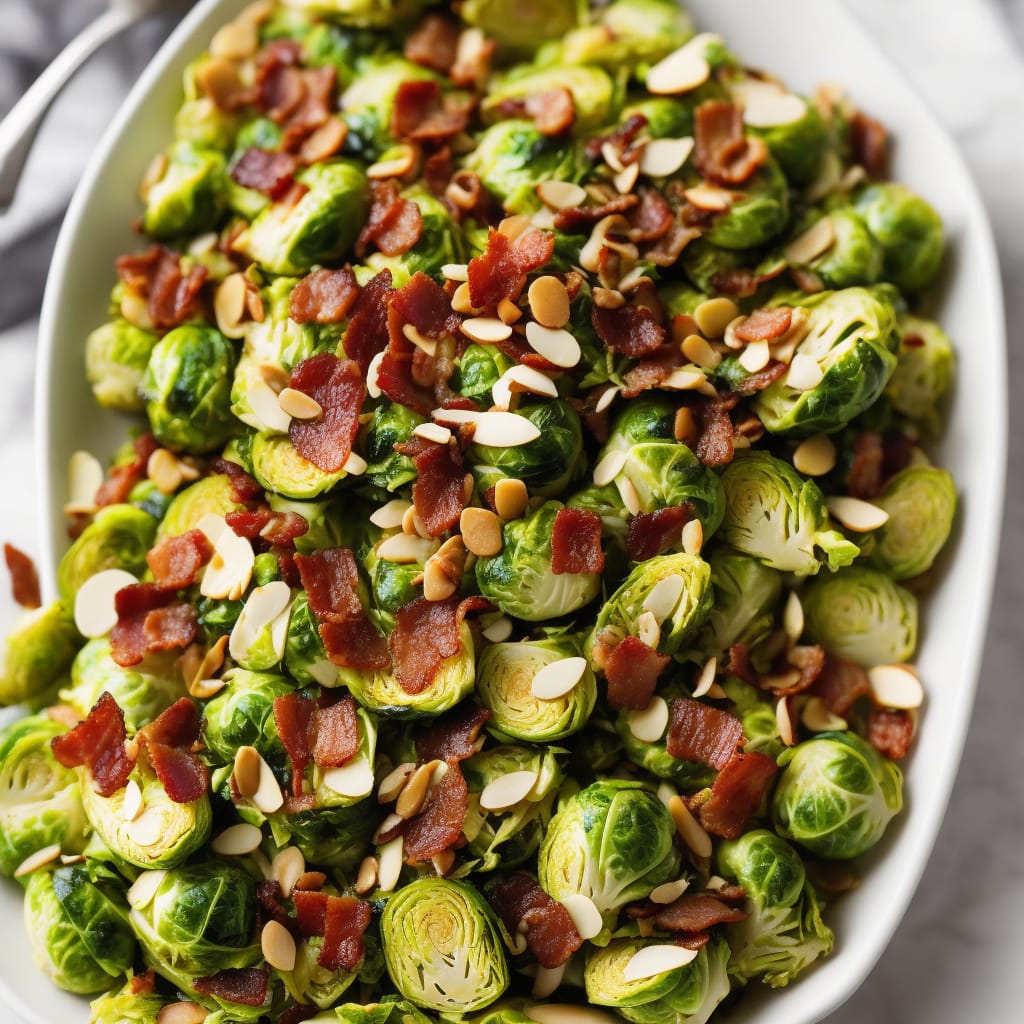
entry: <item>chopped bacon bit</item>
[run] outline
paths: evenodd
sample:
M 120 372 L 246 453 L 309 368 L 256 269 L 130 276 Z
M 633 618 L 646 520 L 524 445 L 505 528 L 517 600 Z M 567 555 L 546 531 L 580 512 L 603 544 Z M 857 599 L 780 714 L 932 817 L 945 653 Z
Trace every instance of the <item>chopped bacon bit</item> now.
M 334 473 L 343 469 L 349 457 L 359 426 L 359 416 L 365 391 L 362 374 L 355 360 L 343 360 L 329 352 L 322 352 L 304 360 L 292 369 L 289 382 L 291 387 L 313 398 L 321 406 L 322 414 L 310 420 L 293 420 L 289 429 L 289 436 L 297 452 L 316 467 L 328 473 Z
M 225 969 L 212 976 L 196 978 L 194 982 L 195 990 L 202 995 L 211 996 L 230 1002 L 255 1007 L 262 1006 L 266 1002 L 269 978 L 268 968 L 247 967 Z
M 422 171 L 423 180 L 434 196 L 443 197 L 454 171 L 454 163 L 450 145 L 445 145 L 425 158 Z
M 468 807 L 468 789 L 458 762 L 450 762 L 444 775 L 429 794 L 420 812 L 407 821 L 404 833 L 404 852 L 408 863 L 422 862 L 455 846 L 460 841 Z
M 117 258 L 116 265 L 118 275 L 128 288 L 147 299 L 149 315 L 157 329 L 164 330 L 177 326 L 194 315 L 199 294 L 208 276 L 207 267 L 195 264 L 183 271 L 179 254 L 161 245 L 155 244 L 143 254 L 125 255 Z
M 290 916 L 284 902 L 284 897 L 280 883 L 275 880 L 265 880 L 257 883 L 256 890 L 257 902 L 265 915 L 287 929 L 296 941 L 302 937 L 301 933 L 294 918 Z
M 386 269 L 378 273 L 363 287 L 354 304 L 343 344 L 346 355 L 357 362 L 365 377 L 373 357 L 388 347 L 388 297 L 392 290 L 392 276 L 390 270 Z
M 768 149 L 762 139 L 745 136 L 741 106 L 720 100 L 711 100 L 698 105 L 694 115 L 694 126 L 696 142 L 696 164 L 703 178 L 721 186 L 737 186 L 748 181 L 768 157 Z
M 152 994 L 155 989 L 155 973 L 153 969 L 149 969 L 144 972 L 134 975 L 129 981 L 128 985 L 130 993 L 134 996 L 143 996 Z
M 666 341 L 666 331 L 648 308 L 628 305 L 615 309 L 607 309 L 595 305 L 592 310 L 592 323 L 598 335 L 611 350 L 631 358 L 638 358 L 651 355 L 659 350 Z
M 576 119 L 576 110 L 572 94 L 566 87 L 559 87 L 530 95 L 524 98 L 512 98 L 502 101 L 499 105 L 499 110 L 505 117 L 527 117 L 533 120 L 534 126 L 542 135 L 550 137 L 561 135 L 570 130 Z
M 291 73 L 301 58 L 301 45 L 295 40 L 281 38 L 270 42 L 261 50 L 258 58 L 256 83 L 258 104 L 265 113 L 277 122 L 283 121 L 299 104 L 303 97 L 302 79 Z
M 176 803 L 190 803 L 198 800 L 207 792 L 209 777 L 207 766 L 193 753 L 179 747 L 151 741 L 147 745 L 147 751 L 152 767 L 170 799 Z
M 652 188 L 641 188 L 639 192 L 639 203 L 631 212 L 629 218 L 631 226 L 630 237 L 634 242 L 642 243 L 656 241 L 666 235 L 673 223 L 674 219 L 672 208 L 660 192 Z
M 396 138 L 417 141 L 440 141 L 459 134 L 468 126 L 472 104 L 450 95 L 443 95 L 438 82 L 431 80 L 406 80 L 401 83 L 394 98 L 390 127 L 391 134 Z
M 761 284 L 777 277 L 786 269 L 785 261 L 779 261 L 777 265 L 766 271 L 760 273 L 744 268 L 727 268 L 716 271 L 712 276 L 712 286 L 715 291 L 722 294 L 741 298 L 753 296 Z
M 699 436 L 693 452 L 705 466 L 716 467 L 729 463 L 734 456 L 733 433 L 733 425 L 728 412 L 736 405 L 736 396 L 728 397 L 705 401 L 694 407 L 698 422 Z
M 165 537 L 147 553 L 147 563 L 153 574 L 155 583 L 162 588 L 178 590 L 192 585 L 200 568 L 212 557 L 213 550 L 205 535 L 199 530 L 194 529 L 178 535 Z
M 674 216 L 665 234 L 658 239 L 654 244 L 644 249 L 642 257 L 658 266 L 667 267 L 675 264 L 683 250 L 693 241 L 701 236 L 701 230 L 691 225 L 683 224 L 679 217 Z
M 4 543 L 4 557 L 11 579 L 13 600 L 21 607 L 27 609 L 35 609 L 41 607 L 41 599 L 38 575 L 33 560 L 28 555 L 9 543 Z
M 872 179 L 885 178 L 888 159 L 888 135 L 884 125 L 858 110 L 853 116 L 849 125 L 849 141 L 854 162 L 861 165 Z
M 482 254 L 472 259 L 468 265 L 468 280 L 470 297 L 473 307 L 481 309 L 495 309 L 503 297 L 516 301 L 523 290 L 526 275 L 548 263 L 554 252 L 554 235 L 549 232 L 532 229 L 525 232 L 513 241 L 501 232 L 492 229 L 489 234 L 486 247 Z
M 557 229 L 569 233 L 581 233 L 604 218 L 613 214 L 623 213 L 636 207 L 640 201 L 637 195 L 629 193 L 615 197 L 600 205 L 571 208 L 560 210 L 554 215 L 554 224 Z
M 773 691 L 776 697 L 793 695 L 806 691 L 813 685 L 820 675 L 823 669 L 826 655 L 824 649 L 819 645 L 793 646 L 784 658 L 784 668 L 796 668 L 800 673 L 800 680 L 791 686 Z
M 727 673 L 738 677 L 750 685 L 760 686 L 759 674 L 750 662 L 750 646 L 744 643 L 736 643 L 729 648 L 729 659 L 726 668 Z
M 659 653 L 637 637 L 628 635 L 607 654 L 603 668 L 607 682 L 607 702 L 613 710 L 642 710 L 648 706 L 655 693 L 658 679 L 670 661 L 670 657 Z
M 315 740 L 313 746 L 313 761 L 321 767 L 341 767 L 353 759 L 359 750 L 359 733 L 355 702 L 351 696 L 347 696 L 329 707 L 318 709 L 315 720 Z
M 501 878 L 487 889 L 487 900 L 502 920 L 510 935 L 525 934 L 527 946 L 542 968 L 551 969 L 563 966 L 583 942 L 566 908 L 547 894 L 537 881 L 525 873 L 515 872 Z
M 154 742 L 177 747 L 189 747 L 199 739 L 201 725 L 199 710 L 195 702 L 186 697 L 182 697 L 164 711 L 155 719 L 140 729 L 138 735 L 139 741 L 147 743 Z
M 812 693 L 819 697 L 827 709 L 838 716 L 845 717 L 858 699 L 869 694 L 871 690 L 869 679 L 866 670 L 856 663 L 831 652 L 827 652 L 822 670 L 811 689 Z
M 718 775 L 712 785 L 710 798 L 700 806 L 698 813 L 701 825 L 710 833 L 729 839 L 736 838 L 743 832 L 750 817 L 758 810 L 778 770 L 778 766 L 773 758 L 757 752 L 735 754 Z
M 458 331 L 460 320 L 451 308 L 450 299 L 441 286 L 424 273 L 416 272 L 404 287 L 395 291 L 389 296 L 388 311 L 388 324 L 392 341 L 398 336 L 404 338 L 402 331 L 403 326 L 410 325 L 426 338 L 437 340 Z
M 332 66 L 327 65 L 320 67 L 304 69 L 300 72 L 304 89 L 302 101 L 287 119 L 281 147 L 291 152 L 298 150 L 307 137 L 314 131 L 326 123 L 331 114 L 337 75 L 337 70 Z
M 300 1024 L 317 1016 L 322 1011 L 316 1006 L 307 1006 L 296 1004 L 283 1011 L 278 1019 L 278 1024 Z
M 319 891 L 299 890 L 293 890 L 292 898 L 296 913 L 296 923 L 301 934 L 306 937 L 323 936 L 326 929 L 326 921 L 328 894 Z
M 145 639 L 147 654 L 187 647 L 196 637 L 198 630 L 197 612 L 190 603 L 180 602 L 154 609 L 146 614 L 143 623 L 143 635 Z
M 108 797 L 125 786 L 134 767 L 134 759 L 129 757 L 125 749 L 126 733 L 123 712 L 109 692 L 104 691 L 85 719 L 66 733 L 52 739 L 51 747 L 58 762 L 68 768 L 84 766 L 92 779 L 94 788 L 101 796 Z
M 881 753 L 894 760 L 901 760 L 907 755 L 914 735 L 914 724 L 912 715 L 905 709 L 873 708 L 868 715 L 866 738 L 871 745 Z
M 766 388 L 784 376 L 788 368 L 788 364 L 778 360 L 771 360 L 766 367 L 759 371 L 749 374 L 732 387 L 735 394 L 746 396 Z
M 600 157 L 605 144 L 609 143 L 618 150 L 623 151 L 634 141 L 640 132 L 648 123 L 646 116 L 638 113 L 632 115 L 612 132 L 588 139 L 585 145 L 586 155 L 592 160 L 596 160 Z
M 853 449 L 854 453 L 849 477 L 849 491 L 852 496 L 866 500 L 877 497 L 883 489 L 883 473 L 884 451 L 882 434 L 875 432 L 862 432 L 855 437 Z
M 218 456 L 213 459 L 211 466 L 212 472 L 228 475 L 230 483 L 232 500 L 242 504 L 264 495 L 264 488 L 238 464 Z
M 341 970 L 353 971 L 359 966 L 364 956 L 363 935 L 371 920 L 372 916 L 370 904 L 362 900 L 349 896 L 328 896 L 325 917 L 324 942 L 317 962 L 323 968 L 334 971 Z
M 108 471 L 106 478 L 97 491 L 95 498 L 95 503 L 98 508 L 126 502 L 133 487 L 145 477 L 145 465 L 136 460 L 135 462 L 112 466 Z
M 419 694 L 431 685 L 440 666 L 444 660 L 459 653 L 462 648 L 458 599 L 453 597 L 445 601 L 428 601 L 424 598 L 419 598 L 399 608 L 395 615 L 396 625 L 387 642 L 395 665 L 396 679 L 404 691 L 411 695 Z
M 243 187 L 258 190 L 276 201 L 282 199 L 291 188 L 298 165 L 297 158 L 288 153 L 250 147 L 244 151 L 231 168 L 230 175 L 234 181 Z
M 339 269 L 320 268 L 303 277 L 292 291 L 289 302 L 289 318 L 298 323 L 311 323 L 325 324 L 342 322 L 358 299 L 359 288 L 351 268 L 347 265 Z
M 460 761 L 472 756 L 476 751 L 476 744 L 482 729 L 491 716 L 490 710 L 466 701 L 430 725 L 427 729 L 416 736 L 415 743 L 418 758 L 425 763 L 433 760 Z
M 291 693 L 274 698 L 273 713 L 277 730 L 292 767 L 292 791 L 295 796 L 301 796 L 304 774 L 312 758 L 316 702 L 297 693 Z
M 418 477 L 411 487 L 415 511 L 422 521 L 429 536 L 438 537 L 457 523 L 466 504 L 464 480 L 465 470 L 462 455 L 455 444 L 427 442 L 428 447 L 414 457 Z
M 422 233 L 422 218 L 420 208 L 414 201 L 402 198 L 395 180 L 371 182 L 371 195 L 372 199 L 370 211 L 355 243 L 356 255 L 363 259 L 374 245 L 383 255 L 392 256 L 403 254 L 419 241 Z
M 727 905 L 718 895 L 707 892 L 687 892 L 656 914 L 653 919 L 656 927 L 675 932 L 701 933 L 718 924 L 735 922 L 747 918 L 747 913 L 741 909 Z
M 704 931 L 705 932 L 687 933 L 680 933 L 675 939 L 675 944 L 688 949 L 699 950 L 709 943 L 711 937 L 710 932 Z
M 275 512 L 266 507 L 253 509 L 243 509 L 230 512 L 225 515 L 225 521 L 236 535 L 251 540 L 262 538 L 274 545 L 286 545 L 308 532 L 309 523 L 301 514 L 292 511 L 284 512 Z
M 405 43 L 404 56 L 408 60 L 443 74 L 449 74 L 456 60 L 460 30 L 458 23 L 440 14 L 430 13 L 425 16 L 411 33 Z
M 715 769 L 723 769 L 734 755 L 744 739 L 741 721 L 729 712 L 707 705 L 687 697 L 673 699 L 667 741 L 667 753 L 676 758 L 706 764 Z
M 579 508 L 562 508 L 556 514 L 552 529 L 552 573 L 557 574 L 601 573 L 604 569 L 604 554 L 601 545 L 602 522 L 596 512 Z
M 292 889 L 317 892 L 322 890 L 327 881 L 327 876 L 324 872 L 316 871 L 305 871 L 296 880 Z
M 634 516 L 628 521 L 627 548 L 631 560 L 639 562 L 659 555 L 680 543 L 682 527 L 693 517 L 693 507 L 687 502 L 679 505 L 660 509 L 648 514 L 642 513 Z
M 122 667 L 130 667 L 141 662 L 148 653 L 188 646 L 195 637 L 198 629 L 195 610 L 190 604 L 182 603 L 172 604 L 177 591 L 162 588 L 152 583 L 132 584 L 119 590 L 115 596 L 115 606 L 119 619 L 111 633 L 112 658 Z
M 331 621 L 321 622 L 318 629 L 330 661 L 335 665 L 359 669 L 386 669 L 391 665 L 386 641 L 363 611 L 362 615 L 339 622 Z
M 779 340 L 789 329 L 792 321 L 792 308 L 782 307 L 756 309 L 736 326 L 735 333 L 737 338 L 746 342 Z
M 653 353 L 636 364 L 625 374 L 623 396 L 628 399 L 635 397 L 644 391 L 657 387 L 670 376 L 674 369 L 678 368 L 680 360 L 678 349 L 671 344 L 664 344 Z

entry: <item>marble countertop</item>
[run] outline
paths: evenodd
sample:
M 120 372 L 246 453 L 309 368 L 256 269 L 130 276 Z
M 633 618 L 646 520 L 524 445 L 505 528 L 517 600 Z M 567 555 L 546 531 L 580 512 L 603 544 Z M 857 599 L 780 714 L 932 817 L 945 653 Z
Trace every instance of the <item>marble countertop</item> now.
M 1024 678 L 1024 629 L 1024 516 L 1024 404 L 1010 399 L 1008 487 L 1000 564 L 979 691 L 959 777 L 929 866 L 898 932 L 864 985 L 826 1024 L 962 1024 L 1005 1024 L 1024 1019 L 1024 973 L 1019 960 L 1024 947 Z M 1001 261 L 1009 328 L 1009 393 L 1024 392 L 1024 96 L 1024 0 L 844 0 L 930 104 L 957 141 L 979 185 L 995 230 Z M 0 343 L 8 398 L 0 402 L 0 465 L 6 485 L 0 489 L 0 538 L 30 552 L 37 551 L 32 410 L 35 335 L 45 273 L 62 213 L 80 170 L 128 86 L 167 32 L 168 24 L 155 20 L 136 28 L 86 67 L 55 107 L 39 136 L 18 201 L 0 220 Z M 100 0 L 1 0 L 3 31 L 0 41 L 0 116 L 5 112 L 59 45 L 103 6 Z M 0 628 L 6 628 L 16 616 L 5 582 L 0 578 Z M 0 1006 L 0 1020 L 12 1020 Z

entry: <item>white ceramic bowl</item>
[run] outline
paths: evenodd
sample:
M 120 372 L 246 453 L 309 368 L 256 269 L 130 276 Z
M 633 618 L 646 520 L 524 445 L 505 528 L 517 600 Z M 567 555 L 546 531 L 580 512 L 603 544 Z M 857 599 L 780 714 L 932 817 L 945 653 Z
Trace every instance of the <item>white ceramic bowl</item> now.
M 784 991 L 752 991 L 725 1020 L 737 1024 L 812 1024 L 834 1009 L 858 987 L 883 952 L 911 898 L 936 837 L 960 757 L 973 701 L 995 568 L 1005 467 L 1005 333 L 998 271 L 990 230 L 979 197 L 954 146 L 931 113 L 836 0 L 691 0 L 700 25 L 720 31 L 745 62 L 777 73 L 795 88 L 809 92 L 820 81 L 841 81 L 861 107 L 883 120 L 896 138 L 894 177 L 917 189 L 937 207 L 947 226 L 951 253 L 936 317 L 962 346 L 954 399 L 938 460 L 955 474 L 962 501 L 955 537 L 937 573 L 936 588 L 924 604 L 919 666 L 929 694 L 918 737 L 906 767 L 906 808 L 865 865 L 863 885 L 828 912 L 837 937 L 833 955 Z M 162 49 L 125 102 L 77 190 L 58 242 L 48 282 L 41 326 L 37 389 L 42 576 L 52 592 L 56 563 L 66 544 L 62 512 L 68 454 L 82 446 L 105 458 L 122 440 L 127 421 L 96 409 L 82 375 L 82 344 L 87 331 L 104 321 L 115 256 L 140 244 L 128 227 L 138 214 L 136 184 L 150 157 L 166 143 L 185 64 L 202 49 L 216 27 L 244 5 L 245 0 L 202 0 Z M 34 969 L 22 927 L 20 891 L 13 885 L 0 886 L 0 995 L 30 1024 L 85 1024 L 89 1015 L 85 1003 L 54 988 Z

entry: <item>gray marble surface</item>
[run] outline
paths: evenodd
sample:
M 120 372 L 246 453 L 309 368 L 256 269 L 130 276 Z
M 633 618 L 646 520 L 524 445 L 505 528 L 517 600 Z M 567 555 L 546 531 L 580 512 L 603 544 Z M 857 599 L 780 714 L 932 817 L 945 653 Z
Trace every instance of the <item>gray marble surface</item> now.
M 1024 1019 L 1024 679 L 1024 404 L 1013 396 L 1024 393 L 1024 53 L 1024 0 L 845 0 L 932 107 L 956 139 L 980 187 L 995 229 L 1001 260 L 1009 329 L 1010 454 L 1001 561 L 979 691 L 959 778 L 931 861 L 904 921 L 881 960 L 858 993 L 828 1020 L 828 1024 L 1013 1024 Z M 80 169 L 127 88 L 168 29 L 166 22 L 150 21 L 109 46 L 102 56 L 85 68 L 53 110 L 39 138 L 18 202 L 0 223 L 0 336 L 5 396 L 0 402 L 0 537 L 30 552 L 36 550 L 32 421 L 33 343 L 46 268 L 62 213 Z M 103 6 L 96 0 L 0 0 L 0 114 L 5 112 L 59 45 Z M 12 622 L 15 612 L 0 580 L 0 629 Z M 13 1019 L 0 1007 L 0 1022 Z M 971 339 L 958 339 L 967 351 Z

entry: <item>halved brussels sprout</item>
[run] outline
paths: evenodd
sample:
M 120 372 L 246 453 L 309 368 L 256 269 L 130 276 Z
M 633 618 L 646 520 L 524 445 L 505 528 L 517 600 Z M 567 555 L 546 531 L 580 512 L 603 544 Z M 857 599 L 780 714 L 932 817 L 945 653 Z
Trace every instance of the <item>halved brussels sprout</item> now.
M 138 987 L 138 979 L 131 977 L 120 989 L 110 991 L 89 1003 L 91 1012 L 89 1024 L 157 1024 L 157 1019 L 168 1000 L 157 992 L 135 991 Z
M 619 100 L 616 84 L 607 72 L 596 66 L 557 65 L 539 68 L 525 66 L 492 83 L 482 107 L 482 115 L 485 123 L 500 118 L 502 105 L 508 102 L 557 89 L 567 89 L 572 96 L 576 113 L 575 127 L 582 132 L 590 132 L 614 121 L 618 112 Z
M 586 668 L 576 685 L 556 699 L 542 699 L 531 694 L 534 677 L 543 668 L 580 653 L 578 644 L 570 638 L 559 637 L 545 640 L 499 643 L 488 646 L 479 657 L 477 691 L 480 699 L 491 712 L 489 728 L 498 735 L 531 742 L 556 742 L 578 732 L 585 726 L 597 700 L 597 681 L 590 667 Z
M 907 579 L 921 574 L 930 568 L 949 537 L 957 505 L 956 488 L 952 477 L 947 471 L 926 465 L 906 467 L 889 479 L 880 495 L 872 501 L 890 515 L 888 521 L 873 534 L 875 542 L 868 559 L 870 565 L 887 573 L 897 580 Z
M 418 477 L 414 462 L 407 456 L 395 451 L 395 445 L 409 441 L 416 426 L 424 422 L 424 417 L 397 403 L 384 402 L 373 409 L 373 417 L 361 440 L 360 450 L 368 464 L 363 480 L 391 494 Z
M 785 229 L 789 216 L 789 184 L 775 160 L 769 159 L 743 187 L 742 197 L 733 202 L 725 213 L 717 214 L 703 235 L 710 244 L 729 250 L 742 250 L 764 245 Z
M 637 981 L 626 981 L 625 971 L 633 957 L 645 948 L 665 944 L 661 939 L 614 939 L 605 948 L 595 948 L 588 953 L 584 975 L 588 1001 L 593 1004 L 614 1007 L 618 1014 L 634 1024 L 661 1024 L 670 1020 L 680 1024 L 699 1024 L 708 1020 L 714 1010 L 729 993 L 730 984 L 726 969 L 730 947 L 719 937 L 708 943 L 690 963 Z
M 214 327 L 196 325 L 183 325 L 167 333 L 153 349 L 141 385 L 141 390 L 146 402 L 146 411 L 154 436 L 164 445 L 175 450 L 199 454 L 222 447 L 237 431 L 237 424 L 230 410 L 230 383 L 235 364 L 234 346 Z
M 822 578 L 809 583 L 801 592 L 807 636 L 834 653 L 853 660 L 866 667 L 908 661 L 916 648 L 918 612 L 917 601 L 913 594 L 898 585 L 885 573 L 872 568 L 853 566 L 829 578 Z
M 203 739 L 214 761 L 224 765 L 231 764 L 239 747 L 253 746 L 271 767 L 284 770 L 287 760 L 278 732 L 273 712 L 274 699 L 295 692 L 295 686 L 280 675 L 233 668 L 222 675 L 228 684 L 203 706 Z
M 755 829 L 736 839 L 722 842 L 716 852 L 717 869 L 727 880 L 743 887 L 746 893 L 746 919 L 729 925 L 726 929 L 730 951 L 728 970 L 731 977 L 743 984 L 757 976 L 773 988 L 785 986 L 805 968 L 832 950 L 833 932 L 822 920 L 820 905 L 799 855 L 784 839 L 765 829 Z
M 319 621 L 309 607 L 308 594 L 301 592 L 294 598 L 289 619 L 284 656 L 284 666 L 288 674 L 302 686 L 314 685 L 331 686 L 336 685 L 338 668 L 329 661 L 318 629 Z
M 9 878 L 26 858 L 47 846 L 59 844 L 63 852 L 74 855 L 85 847 L 88 823 L 83 810 L 77 772 L 61 765 L 52 754 L 51 741 L 67 731 L 67 727 L 41 713 L 12 722 L 0 733 L 0 874 Z
M 377 733 L 376 719 L 362 707 L 356 707 L 358 746 L 357 754 L 343 767 L 347 775 L 349 771 L 364 780 L 365 788 L 361 794 L 348 795 L 353 786 L 345 786 L 345 792 L 340 791 L 342 784 L 337 782 L 338 789 L 333 788 L 331 771 L 314 764 L 312 768 L 312 782 L 318 808 L 358 805 L 372 790 L 374 776 Z
M 826 287 L 835 289 L 874 284 L 882 277 L 883 252 L 881 247 L 857 212 L 851 208 L 843 206 L 832 209 L 828 214 L 836 240 L 827 250 L 809 263 L 808 267 L 821 278 Z M 801 222 L 798 227 L 797 234 L 813 225 L 818 217 Z
M 135 944 L 117 883 L 108 878 L 105 884 L 92 880 L 87 866 L 77 864 L 59 867 L 53 871 L 35 871 L 28 882 L 24 906 L 26 927 L 31 941 L 34 960 L 39 969 L 61 988 L 79 994 L 92 994 L 102 991 L 116 978 L 127 974 L 135 958 Z
M 778 571 L 762 564 L 755 558 L 725 546 L 718 546 L 708 554 L 714 598 L 714 603 L 701 634 L 699 648 L 717 656 L 723 656 L 734 644 L 741 643 L 754 647 L 771 633 L 775 626 L 775 616 L 782 588 L 782 576 Z
M 364 858 L 371 850 L 371 838 L 384 813 L 365 802 L 327 807 L 290 814 L 275 812 L 268 817 L 275 844 L 281 849 L 290 844 L 299 848 L 308 863 L 325 868 L 334 868 L 347 875 L 354 876 Z
M 515 364 L 495 346 L 470 343 L 456 361 L 456 376 L 451 383 L 460 395 L 487 403 L 491 401 L 492 389 L 502 375 Z
M 85 363 L 86 375 L 96 399 L 102 407 L 130 413 L 144 411 L 144 402 L 139 393 L 142 377 L 154 346 L 157 342 L 157 334 L 142 329 L 122 318 L 118 318 L 92 331 L 87 337 L 85 345 Z
M 587 5 L 580 0 L 531 0 L 525 3 L 520 0 L 468 0 L 460 7 L 460 16 L 468 24 L 481 28 L 487 36 L 497 40 L 502 47 L 518 51 L 533 51 L 541 42 L 562 37 L 565 33 L 586 21 Z
M 793 185 L 800 186 L 808 185 L 816 178 L 823 159 L 830 146 L 829 129 L 814 102 L 805 102 L 804 115 L 792 121 L 768 127 L 748 127 L 747 131 L 752 135 L 762 138 L 768 147 L 770 153 Z
M 899 325 L 901 342 L 896 368 L 885 391 L 894 410 L 918 425 L 927 433 L 933 435 L 939 432 L 941 403 L 949 390 L 953 373 L 955 356 L 952 342 L 939 325 L 933 321 L 908 315 L 902 318 Z
M 681 864 L 672 817 L 660 799 L 642 783 L 611 779 L 594 783 L 565 801 L 551 821 L 538 856 L 538 871 L 541 887 L 558 901 L 569 895 L 583 894 L 593 901 L 610 927 L 617 909 L 627 903 L 647 898 L 657 885 L 678 878 Z
M 797 843 L 817 856 L 830 860 L 846 860 L 863 854 L 880 840 L 889 822 L 902 808 L 902 772 L 898 766 L 857 735 L 849 732 L 823 733 L 786 750 L 779 760 L 782 769 L 772 801 L 771 811 L 776 833 Z
M 288 436 L 281 434 L 270 434 L 261 432 L 253 435 L 250 452 L 253 475 L 263 487 L 290 499 L 305 500 L 314 498 L 329 490 L 347 477 L 345 469 L 334 472 L 325 472 L 303 457 L 295 448 Z
M 859 553 L 859 548 L 838 532 L 828 528 L 828 512 L 822 492 L 813 480 L 805 479 L 787 463 L 764 451 L 740 451 L 723 473 L 722 480 L 727 499 L 726 513 L 721 532 L 723 539 L 735 549 L 755 557 L 766 566 L 801 576 L 817 574 L 823 562 L 833 571 L 852 562 Z
M 394 994 L 387 994 L 378 1002 L 366 1005 L 354 1003 L 348 1003 L 337 1006 L 326 1015 L 322 1014 L 312 1019 L 311 1024 L 335 1024 L 339 1021 L 343 1024 L 432 1024 L 433 1019 L 411 1003 Z
M 58 601 L 21 614 L 6 637 L 0 641 L 0 706 L 45 700 L 70 665 L 80 642 L 78 631 Z
M 439 878 L 421 878 L 397 890 L 387 902 L 381 920 L 381 934 L 388 973 L 401 994 L 417 1005 L 434 1011 L 464 1013 L 483 1008 L 498 999 L 509 985 L 509 972 L 498 924 L 486 902 L 470 884 Z
M 148 188 L 143 223 L 144 233 L 155 238 L 168 239 L 187 234 L 196 234 L 217 228 L 225 209 L 226 185 L 226 163 L 222 153 L 184 141 L 173 144 L 167 153 L 167 164 L 163 175 Z
M 297 943 L 295 964 L 292 970 L 281 972 L 281 977 L 288 992 L 296 1001 L 305 1005 L 313 1004 L 324 1011 L 335 1004 L 358 977 L 358 970 L 330 969 L 319 964 L 318 959 L 323 947 L 323 937 L 308 937 Z M 338 1019 L 332 1016 L 332 1023 Z
M 555 516 L 563 506 L 560 502 L 548 501 L 524 517 L 506 522 L 502 527 L 503 549 L 498 555 L 479 559 L 476 564 L 476 580 L 481 593 L 508 614 L 529 621 L 538 621 L 562 616 L 581 609 L 599 594 L 602 577 L 596 573 L 555 573 L 552 568 L 552 533 Z
M 586 24 L 569 32 L 562 40 L 553 58 L 566 63 L 598 64 L 618 73 L 622 68 L 655 63 L 683 45 L 694 34 L 692 19 L 683 8 L 672 0 L 617 0 L 602 10 L 596 24 Z
M 800 298 L 795 304 L 808 310 L 807 333 L 795 350 L 794 359 L 812 359 L 821 371 L 822 379 L 814 387 L 803 389 L 790 386 L 787 374 L 757 394 L 753 401 L 754 409 L 770 434 L 803 436 L 819 432 L 834 432 L 872 405 L 883 392 L 896 367 L 899 340 L 895 311 L 884 288 L 871 290 L 857 287 Z
M 342 25 L 360 28 L 390 28 L 397 23 L 407 21 L 432 4 L 435 0 L 286 0 L 287 6 L 325 17 Z
M 205 515 L 214 514 L 222 517 L 245 507 L 233 498 L 231 481 L 226 474 L 214 473 L 189 485 L 175 495 L 159 525 L 156 536 L 157 541 L 169 536 L 176 536 L 195 528 Z

